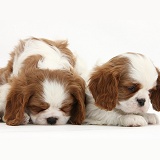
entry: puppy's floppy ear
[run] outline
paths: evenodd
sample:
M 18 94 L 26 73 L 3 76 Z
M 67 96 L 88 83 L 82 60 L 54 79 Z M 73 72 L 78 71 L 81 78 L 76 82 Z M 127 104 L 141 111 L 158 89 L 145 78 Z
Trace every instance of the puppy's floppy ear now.
M 23 123 L 25 110 L 29 99 L 31 97 L 31 93 L 30 86 L 28 86 L 23 83 L 19 80 L 15 80 L 17 81 L 12 82 L 12 87 L 7 98 L 6 110 L 5 111 L 4 120 L 5 120 L 7 125 L 13 125 L 13 126 L 22 124 Z
M 75 75 L 74 77 L 74 81 L 72 85 L 71 86 L 71 93 L 75 100 L 75 102 L 71 111 L 71 116 L 69 122 L 73 124 L 82 124 L 83 120 L 84 122 L 85 116 L 85 84 L 84 80 L 80 77 Z
M 116 107 L 117 99 L 118 101 L 118 83 L 117 79 L 114 74 L 110 71 L 102 67 L 97 67 L 95 70 L 95 72 L 93 72 L 90 78 L 89 85 L 88 84 L 89 89 L 93 96 L 96 105 L 103 109 L 110 110 L 111 110 Z
M 155 108 L 156 111 L 160 111 L 160 71 L 157 69 L 158 74 L 157 83 L 156 89 L 152 90 L 151 94 L 151 98 L 150 96 L 151 99 L 151 102 L 154 110 Z

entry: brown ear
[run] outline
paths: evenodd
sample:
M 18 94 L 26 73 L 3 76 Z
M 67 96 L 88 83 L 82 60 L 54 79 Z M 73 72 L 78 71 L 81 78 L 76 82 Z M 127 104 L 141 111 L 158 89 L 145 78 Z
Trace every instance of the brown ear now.
M 83 120 L 84 122 L 85 116 L 85 84 L 83 79 L 79 77 L 78 79 L 78 76 L 75 80 L 74 84 L 71 87 L 71 91 L 73 98 L 74 96 L 75 102 L 75 103 L 71 111 L 71 117 L 69 121 L 70 123 L 75 124 L 82 124 Z
M 12 88 L 11 89 L 7 98 L 6 110 L 5 111 L 4 120 L 5 120 L 7 125 L 13 125 L 13 126 L 22 124 L 26 107 L 26 106 L 31 95 L 30 91 L 28 87 L 29 86 L 23 86 L 22 84 L 13 82 Z
M 110 110 L 111 110 L 116 107 L 118 96 L 118 84 L 117 79 L 113 74 L 113 73 L 102 68 L 97 68 L 93 74 L 91 75 L 88 87 L 89 87 L 90 92 L 92 93 L 93 97 L 95 100 L 95 104 L 101 108 L 103 109 Z
M 151 94 L 151 98 L 150 96 L 151 99 L 151 102 L 154 110 L 159 111 L 160 111 L 160 71 L 157 69 L 158 74 L 157 85 L 155 90 L 152 90 Z

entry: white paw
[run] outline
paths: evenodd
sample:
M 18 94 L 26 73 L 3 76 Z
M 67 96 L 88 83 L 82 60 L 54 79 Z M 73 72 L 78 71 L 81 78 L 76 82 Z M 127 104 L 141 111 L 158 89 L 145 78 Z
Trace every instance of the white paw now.
M 146 126 L 148 124 L 146 120 L 142 116 L 138 115 L 124 115 L 120 117 L 120 125 L 128 127 L 133 127 Z
M 148 124 L 159 124 L 159 120 L 156 114 L 151 113 L 147 113 L 142 116 L 146 119 L 146 120 Z
M 28 114 L 24 113 L 24 118 L 22 124 L 28 124 L 29 123 L 30 117 L 29 118 Z
M 2 118 L 2 121 L 6 123 L 5 118 L 4 120 L 4 115 Z

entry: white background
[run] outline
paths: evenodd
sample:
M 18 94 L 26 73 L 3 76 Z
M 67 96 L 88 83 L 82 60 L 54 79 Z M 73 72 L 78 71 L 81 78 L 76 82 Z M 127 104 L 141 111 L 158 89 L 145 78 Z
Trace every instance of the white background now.
M 60 39 L 67 39 L 69 43 L 69 48 L 84 59 L 88 65 L 89 70 L 95 64 L 97 60 L 101 59 L 105 61 L 120 53 L 128 52 L 136 52 L 144 54 L 150 57 L 156 66 L 160 68 L 160 4 L 158 0 L 70 0 L 0 0 L 0 67 L 5 67 L 9 58 L 9 54 L 17 43 L 19 39 L 27 38 L 31 36 L 48 38 L 53 40 Z M 0 123 L 0 156 L 6 159 L 56 159 L 105 159 L 144 159 L 146 158 L 155 160 L 160 158 L 159 150 L 160 138 L 160 126 L 151 126 L 136 128 L 97 126 L 28 126 L 10 127 Z

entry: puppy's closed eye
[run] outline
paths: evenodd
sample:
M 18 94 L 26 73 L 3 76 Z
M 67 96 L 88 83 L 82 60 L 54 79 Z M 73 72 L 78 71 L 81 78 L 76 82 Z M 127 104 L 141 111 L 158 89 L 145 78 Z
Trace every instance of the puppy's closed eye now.
M 61 111 L 67 114 L 67 116 L 70 112 L 72 108 L 72 104 L 67 104 L 69 105 L 64 105 L 61 109 Z
M 33 115 L 33 113 L 36 114 L 45 110 L 49 108 L 49 104 L 47 103 L 39 103 L 41 104 L 36 103 L 38 104 L 33 104 L 29 106 L 30 113 L 31 111 Z

